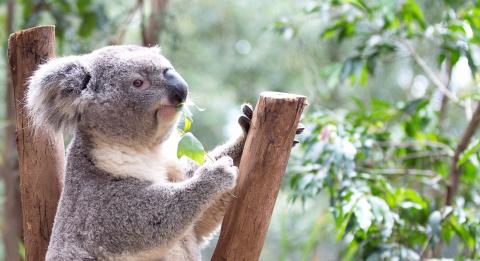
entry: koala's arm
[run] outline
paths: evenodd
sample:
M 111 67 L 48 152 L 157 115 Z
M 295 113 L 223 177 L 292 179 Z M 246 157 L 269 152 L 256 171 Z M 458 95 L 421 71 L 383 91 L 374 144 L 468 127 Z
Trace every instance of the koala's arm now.
M 156 184 L 143 188 L 133 188 L 129 190 L 134 195 L 128 195 L 129 199 L 118 204 L 112 204 L 106 212 L 112 224 L 118 224 L 112 228 L 119 230 L 116 233 L 110 233 L 124 238 L 118 238 L 119 242 L 125 242 L 127 235 L 131 234 L 154 239 L 158 244 L 166 245 L 182 236 L 184 231 L 193 225 L 207 207 L 220 195 L 230 190 L 234 187 L 238 169 L 234 167 L 231 158 L 225 157 L 211 164 L 207 164 L 197 169 L 193 177 L 184 181 L 176 183 L 162 183 Z M 134 224 L 120 220 L 114 218 L 124 219 L 125 217 L 132 216 L 132 213 L 141 213 L 141 216 L 135 216 Z M 125 213 L 121 215 L 118 212 L 120 208 Z M 131 237 L 133 241 L 138 240 L 137 236 Z M 126 223 L 125 227 L 120 226 Z
M 218 227 L 222 221 L 227 207 L 229 206 L 230 201 L 234 196 L 231 191 L 220 196 L 203 214 L 196 224 L 195 229 L 198 241 L 202 243 L 209 239 L 209 237 Z M 230 156 L 234 161 L 234 165 L 238 167 L 241 159 L 247 134 L 250 128 L 251 122 L 253 115 L 253 110 L 252 106 L 248 104 L 244 104 L 241 109 L 243 114 L 237 119 L 243 131 L 241 135 L 235 139 L 223 145 L 216 147 L 213 151 L 209 152 L 210 157 L 216 160 L 224 156 Z M 194 169 L 198 168 L 198 165 L 191 160 L 187 165 L 193 170 L 190 171 L 192 174 Z M 301 124 L 295 134 L 300 134 L 305 129 Z M 293 145 L 299 142 L 294 141 Z
M 240 136 L 224 144 L 217 147 L 208 153 L 212 158 L 216 160 L 224 156 L 229 156 L 234 160 L 234 164 L 238 167 L 239 165 L 247 135 L 250 128 L 251 120 L 253 116 L 253 110 L 252 106 L 248 104 L 244 104 L 241 109 L 243 114 L 239 117 L 238 122 L 242 129 L 242 132 Z
M 209 240 L 211 234 L 216 231 L 223 219 L 226 209 L 229 205 L 231 198 L 233 197 L 231 192 L 227 192 L 217 197 L 213 204 L 205 211 L 195 225 L 195 231 L 197 238 L 200 243 L 203 243 Z M 210 158 L 217 160 L 225 156 L 231 157 L 233 159 L 234 165 L 238 167 L 240 162 L 247 133 L 250 127 L 250 124 L 253 113 L 252 106 L 245 104 L 241 106 L 243 114 L 238 121 L 243 130 L 241 135 L 235 139 L 217 147 L 209 153 Z M 194 170 L 199 167 L 195 162 L 186 159 L 185 163 L 188 169 L 186 175 L 191 176 Z

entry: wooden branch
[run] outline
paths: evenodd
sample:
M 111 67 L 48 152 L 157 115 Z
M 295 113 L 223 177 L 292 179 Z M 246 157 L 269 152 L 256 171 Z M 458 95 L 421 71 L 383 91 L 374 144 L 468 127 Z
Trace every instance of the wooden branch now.
M 284 174 L 297 127 L 303 110 L 306 105 L 306 97 L 291 94 L 267 92 L 262 93 L 255 109 L 250 130 L 247 137 L 240 165 L 240 172 L 234 194 L 238 196 L 232 202 L 227 211 L 223 221 L 220 238 L 213 255 L 212 260 L 246 260 L 253 261 L 259 259 L 282 178 Z
M 52 228 L 58 200 L 60 195 L 64 169 L 64 144 L 62 135 L 52 136 L 41 129 L 34 131 L 24 106 L 24 101 L 27 81 L 39 64 L 43 63 L 54 56 L 55 40 L 55 31 L 53 26 L 42 26 L 20 31 L 10 36 L 8 46 L 8 55 L 13 84 L 15 101 L 16 115 L 17 144 L 19 163 L 20 182 L 23 217 L 24 239 L 26 254 L 26 260 L 37 261 L 44 261 Z
M 415 169 L 384 169 L 362 168 L 357 168 L 356 171 L 359 172 L 363 172 L 372 174 L 396 176 L 396 175 L 403 176 L 410 176 L 425 177 L 434 178 L 441 177 L 441 175 L 436 172 L 431 170 Z
M 446 198 L 445 201 L 446 205 L 451 205 L 454 197 L 458 190 L 460 173 L 460 169 L 457 165 L 461 154 L 463 153 L 470 143 L 471 139 L 475 133 L 480 123 L 480 102 L 476 108 L 471 119 L 466 128 L 462 136 L 460 141 L 455 150 L 454 155 L 452 158 L 451 168 L 449 176 L 449 182 L 447 188 Z

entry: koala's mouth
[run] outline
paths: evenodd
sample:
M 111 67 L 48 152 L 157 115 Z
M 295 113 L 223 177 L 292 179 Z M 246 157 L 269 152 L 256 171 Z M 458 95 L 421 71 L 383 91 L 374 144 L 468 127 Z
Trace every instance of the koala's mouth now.
M 156 110 L 155 113 L 156 118 L 159 119 L 169 119 L 173 118 L 181 111 L 182 105 L 182 104 L 175 105 L 173 104 L 160 104 Z

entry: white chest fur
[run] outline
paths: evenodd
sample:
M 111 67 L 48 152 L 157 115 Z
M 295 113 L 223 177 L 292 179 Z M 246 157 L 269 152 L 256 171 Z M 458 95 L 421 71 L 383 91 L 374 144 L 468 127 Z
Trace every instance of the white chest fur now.
M 178 174 L 172 173 L 179 170 L 179 164 L 176 155 L 176 143 L 169 140 L 154 148 L 135 148 L 123 145 L 115 144 L 109 144 L 99 141 L 95 142 L 95 147 L 92 151 L 92 156 L 97 167 L 117 177 L 133 177 L 142 180 L 154 182 L 165 182 Z

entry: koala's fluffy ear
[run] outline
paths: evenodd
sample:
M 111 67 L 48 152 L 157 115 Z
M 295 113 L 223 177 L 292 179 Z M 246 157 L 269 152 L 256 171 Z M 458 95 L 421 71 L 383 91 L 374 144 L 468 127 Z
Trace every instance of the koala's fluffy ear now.
M 35 128 L 41 128 L 56 132 L 69 130 L 75 127 L 78 120 L 85 105 L 85 91 L 90 81 L 91 75 L 87 67 L 83 62 L 80 56 L 71 56 L 67 57 L 53 59 L 42 65 L 35 71 L 30 79 L 27 94 L 26 105 Z

